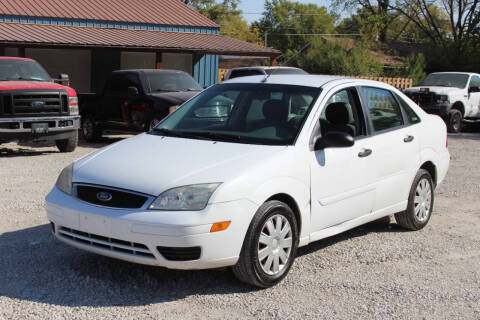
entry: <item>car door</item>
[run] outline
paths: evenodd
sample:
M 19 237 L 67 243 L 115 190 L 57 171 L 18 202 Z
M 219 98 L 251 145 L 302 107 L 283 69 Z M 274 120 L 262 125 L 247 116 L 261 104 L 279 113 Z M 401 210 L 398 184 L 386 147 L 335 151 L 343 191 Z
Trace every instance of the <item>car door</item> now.
M 312 233 L 362 216 L 370 213 L 373 205 L 376 187 L 375 182 L 376 177 L 375 172 L 377 162 L 375 148 L 372 139 L 367 133 L 367 129 L 357 89 L 353 87 L 338 89 L 324 100 L 323 110 L 319 120 L 320 132 L 325 135 L 329 121 L 325 111 L 332 103 L 344 103 L 348 107 L 350 120 L 348 125 L 354 127 L 354 145 L 347 148 L 327 148 L 323 150 L 312 151 L 310 155 L 311 179 L 311 219 Z M 313 135 L 319 130 L 314 129 Z
M 362 95 L 372 134 L 372 143 L 375 147 L 375 159 L 377 186 L 377 190 L 373 207 L 373 212 L 392 209 L 406 205 L 411 184 L 420 164 L 420 150 L 419 143 L 420 139 L 417 134 L 417 124 L 409 122 L 399 102 L 400 97 L 388 89 L 377 87 L 362 87 Z
M 480 117 L 480 76 L 474 75 L 471 78 L 468 89 L 468 100 L 469 108 L 471 111 L 468 115 L 475 117 Z

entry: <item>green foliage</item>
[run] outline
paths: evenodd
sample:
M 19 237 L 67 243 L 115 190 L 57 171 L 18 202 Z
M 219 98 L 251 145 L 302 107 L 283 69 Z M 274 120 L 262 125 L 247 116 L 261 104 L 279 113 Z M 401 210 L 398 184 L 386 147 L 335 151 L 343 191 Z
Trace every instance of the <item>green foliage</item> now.
M 311 73 L 318 74 L 347 75 L 379 76 L 382 70 L 382 65 L 374 60 L 370 52 L 361 45 L 355 46 L 351 48 L 347 48 L 343 45 L 335 41 L 331 42 L 320 39 L 315 39 L 304 53 L 299 54 L 293 64 L 298 66 Z M 286 56 L 286 60 L 293 56 L 296 52 L 289 51 Z
M 263 35 L 267 34 L 267 40 L 268 46 L 278 49 L 283 52 L 290 50 L 297 50 L 307 43 L 313 37 L 305 34 L 318 34 L 333 33 L 335 30 L 334 24 L 337 18 L 336 15 L 330 14 L 325 7 L 320 7 L 314 4 L 307 4 L 286 0 L 266 0 L 265 5 L 264 17 L 260 21 L 253 23 L 253 26 L 258 28 L 259 32 Z
M 426 77 L 425 69 L 426 67 L 426 61 L 424 55 L 420 53 L 421 54 L 412 54 L 408 56 L 408 57 L 404 59 L 404 65 L 401 67 L 393 70 L 388 76 L 406 78 L 410 78 L 413 80 L 413 84 L 416 85 Z

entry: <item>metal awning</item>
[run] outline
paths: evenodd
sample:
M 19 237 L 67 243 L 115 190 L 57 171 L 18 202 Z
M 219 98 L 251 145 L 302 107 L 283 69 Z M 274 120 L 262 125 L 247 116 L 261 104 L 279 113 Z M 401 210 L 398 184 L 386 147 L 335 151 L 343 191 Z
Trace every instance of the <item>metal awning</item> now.
M 47 25 L 15 23 L 0 23 L 0 45 L 50 48 L 54 47 L 63 48 L 115 48 L 127 50 L 173 52 L 251 56 L 262 56 L 275 57 L 280 55 L 280 51 L 216 34 L 180 32 L 101 28 L 73 26 Z

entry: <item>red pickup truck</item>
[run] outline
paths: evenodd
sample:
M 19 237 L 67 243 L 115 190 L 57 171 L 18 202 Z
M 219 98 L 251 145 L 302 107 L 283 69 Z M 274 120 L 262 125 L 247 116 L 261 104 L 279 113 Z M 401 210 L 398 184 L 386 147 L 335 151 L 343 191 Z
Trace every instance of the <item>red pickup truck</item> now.
M 78 140 L 78 132 L 80 120 L 77 95 L 74 89 L 54 82 L 45 70 L 34 60 L 26 58 L 10 57 L 0 57 L 0 144 L 11 141 L 33 140 L 37 141 L 54 140 L 60 152 L 71 152 L 76 148 Z M 67 79 L 67 75 L 63 75 L 63 80 Z

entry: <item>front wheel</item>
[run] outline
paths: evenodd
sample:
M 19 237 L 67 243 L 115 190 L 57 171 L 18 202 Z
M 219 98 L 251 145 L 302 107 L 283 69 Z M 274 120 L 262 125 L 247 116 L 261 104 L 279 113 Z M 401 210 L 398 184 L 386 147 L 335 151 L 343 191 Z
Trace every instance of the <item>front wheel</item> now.
M 410 192 L 406 211 L 395 214 L 395 218 L 398 224 L 403 228 L 416 231 L 425 227 L 430 219 L 433 208 L 434 200 L 434 187 L 432 178 L 429 172 L 423 169 L 420 169 L 417 174 L 412 185 Z
M 97 126 L 94 120 L 90 117 L 84 117 L 82 123 L 82 132 L 83 136 L 86 141 L 91 142 L 99 140 L 101 137 L 102 133 Z
M 448 132 L 453 133 L 457 133 L 461 132 L 463 120 L 463 116 L 461 112 L 459 110 L 453 109 L 454 110 L 450 110 L 447 119 L 447 124 Z
M 55 141 L 56 145 L 60 152 L 72 152 L 76 149 L 78 142 L 78 131 L 75 131 L 73 136 L 67 139 L 57 140 Z
M 236 277 L 243 282 L 259 287 L 265 288 L 273 286 L 278 283 L 286 276 L 290 269 L 296 256 L 298 244 L 298 228 L 295 216 L 291 209 L 285 203 L 278 201 L 268 201 L 259 208 L 252 221 L 246 235 L 239 260 L 235 266 L 233 266 L 233 271 Z

